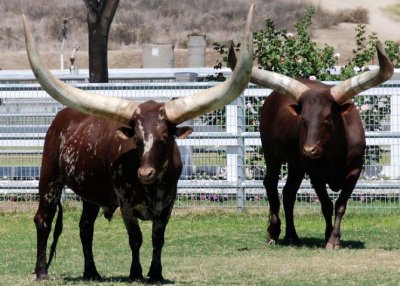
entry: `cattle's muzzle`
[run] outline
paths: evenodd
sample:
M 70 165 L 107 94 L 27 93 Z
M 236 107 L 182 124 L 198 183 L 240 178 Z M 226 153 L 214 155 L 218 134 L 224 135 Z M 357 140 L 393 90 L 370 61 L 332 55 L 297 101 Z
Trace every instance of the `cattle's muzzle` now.
M 157 173 L 155 168 L 149 167 L 143 167 L 138 169 L 138 176 L 141 183 L 146 185 L 154 183 L 157 177 Z
M 321 157 L 321 152 L 319 152 L 319 149 L 317 145 L 304 145 L 303 150 L 303 155 L 308 158 L 315 159 Z

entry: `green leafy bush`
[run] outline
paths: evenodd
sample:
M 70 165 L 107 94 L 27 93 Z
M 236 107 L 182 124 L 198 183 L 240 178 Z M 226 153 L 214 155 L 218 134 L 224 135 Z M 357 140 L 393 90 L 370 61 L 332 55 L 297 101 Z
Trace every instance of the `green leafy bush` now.
M 283 74 L 294 78 L 314 76 L 319 80 L 323 81 L 338 80 L 343 80 L 355 75 L 366 68 L 372 61 L 376 54 L 376 50 L 375 46 L 378 38 L 376 33 L 366 35 L 366 24 L 358 24 L 356 27 L 356 36 L 355 49 L 353 49 L 353 58 L 337 72 L 338 62 L 338 54 L 334 54 L 334 48 L 326 44 L 323 48 L 319 47 L 311 38 L 310 28 L 315 11 L 313 7 L 309 7 L 306 16 L 293 24 L 296 30 L 295 34 L 288 33 L 287 30 L 276 30 L 274 22 L 270 19 L 266 19 L 264 28 L 254 33 L 255 57 L 260 68 L 271 71 Z M 390 41 L 385 41 L 385 50 L 389 58 L 393 63 L 395 67 L 400 67 L 400 44 Z M 225 45 L 215 42 L 212 47 L 221 54 L 222 58 L 215 67 L 222 67 L 223 63 L 227 61 L 227 55 L 228 49 Z M 235 46 L 239 51 L 240 43 Z
M 266 20 L 264 29 L 254 33 L 255 57 L 261 68 L 287 75 L 294 78 L 299 77 L 304 77 L 315 76 L 319 79 L 328 75 L 327 71 L 336 65 L 337 61 L 334 57 L 334 49 L 326 45 L 324 48 L 319 48 L 316 43 L 312 41 L 309 31 L 314 13 L 313 8 L 309 8 L 306 17 L 294 24 L 297 35 L 289 34 L 286 30 L 276 31 L 275 26 L 272 20 Z

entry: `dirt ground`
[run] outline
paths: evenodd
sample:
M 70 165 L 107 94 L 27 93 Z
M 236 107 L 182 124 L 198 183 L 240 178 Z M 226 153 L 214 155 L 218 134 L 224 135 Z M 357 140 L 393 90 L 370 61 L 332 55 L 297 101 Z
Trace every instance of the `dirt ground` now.
M 333 1 L 329 0 L 310 0 L 316 4 L 331 10 L 362 7 L 369 9 L 369 23 L 367 26 L 367 33 L 376 32 L 381 41 L 389 40 L 400 41 L 400 32 L 397 30 L 400 26 L 400 20 L 389 15 L 386 8 L 391 5 L 400 4 L 400 0 L 337 0 Z M 315 41 L 321 45 L 326 44 L 334 47 L 336 51 L 341 54 L 340 63 L 345 63 L 352 56 L 352 50 L 355 46 L 355 30 L 356 24 L 343 23 L 328 29 L 322 29 L 314 31 L 313 36 Z M 115 50 L 109 50 L 109 68 L 141 68 L 141 50 L 136 48 L 131 49 Z M 25 51 L 18 51 L 16 52 L 3 52 L 0 61 L 0 69 L 7 70 L 11 70 L 30 69 Z M 188 57 L 188 51 L 184 49 L 175 49 L 175 53 L 174 57 L 175 67 L 187 67 Z M 55 69 L 59 68 L 59 55 L 55 52 L 42 55 L 46 63 L 50 69 Z M 78 51 L 76 63 L 80 69 L 88 68 L 87 51 Z M 207 49 L 206 56 L 206 64 L 209 68 L 214 66 L 219 56 L 213 49 Z M 64 57 L 67 64 L 69 53 L 65 53 Z
M 400 26 L 400 18 L 397 18 L 388 12 L 389 7 L 396 4 L 400 4 L 400 0 L 337 0 L 333 1 L 327 0 L 311 0 L 315 5 L 319 5 L 325 9 L 334 11 L 338 9 L 342 9 L 362 7 L 368 9 L 369 13 L 369 23 L 366 28 L 366 32 L 370 33 L 374 32 L 378 34 L 378 39 L 383 42 L 386 40 L 400 41 L 400 33 L 398 29 Z M 342 61 L 346 62 L 352 56 L 352 50 L 355 46 L 355 30 L 356 24 L 346 23 L 342 23 L 329 29 L 324 29 L 316 30 L 313 35 L 316 42 L 322 44 L 326 43 L 335 48 L 336 52 L 339 52 L 342 56 Z
M 123 50 L 109 50 L 108 55 L 108 62 L 109 68 L 141 68 L 142 66 L 141 49 L 125 49 Z M 25 51 L 18 52 L 3 52 L 1 56 L 0 65 L 0 69 L 5 70 L 19 70 L 30 69 L 28 59 Z M 176 68 L 188 67 L 188 50 L 184 49 L 174 49 L 174 64 Z M 41 53 L 44 61 L 49 69 L 59 69 L 60 65 L 60 56 L 58 52 Z M 83 70 L 88 68 L 88 51 L 79 51 L 76 55 L 76 65 Z M 218 59 L 220 58 L 216 51 L 212 49 L 207 49 L 206 54 L 206 63 L 207 67 L 213 67 Z M 69 67 L 69 53 L 64 53 L 64 58 L 65 66 Z

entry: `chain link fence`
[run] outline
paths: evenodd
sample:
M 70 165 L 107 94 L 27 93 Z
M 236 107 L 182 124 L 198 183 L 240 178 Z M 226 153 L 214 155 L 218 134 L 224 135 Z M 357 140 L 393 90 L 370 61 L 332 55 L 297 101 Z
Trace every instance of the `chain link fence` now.
M 265 98 L 271 91 L 255 85 L 249 85 L 242 96 L 222 109 L 198 117 L 183 124 L 191 127 L 195 130 L 189 138 L 177 140 L 184 165 L 178 188 L 177 207 L 217 206 L 242 209 L 246 207 L 265 207 L 268 203 L 262 182 L 266 172 L 258 130 L 259 110 Z M 0 84 L 0 201 L 36 201 L 38 197 L 38 181 L 40 174 L 42 148 L 46 131 L 56 113 L 64 107 L 44 92 L 38 84 L 14 83 Z M 400 207 L 399 179 L 400 175 L 400 81 L 390 81 L 380 86 L 369 90 L 354 98 L 357 107 L 360 111 L 367 137 L 367 149 L 365 155 L 365 166 L 352 197 L 351 206 L 365 208 L 372 205 L 387 209 Z M 210 82 L 178 82 L 168 79 L 164 82 L 147 82 L 96 84 L 74 83 L 77 87 L 110 96 L 114 96 L 141 101 L 152 99 L 161 102 L 189 95 L 199 90 L 208 88 L 218 83 Z M 298 206 L 319 208 L 318 200 L 307 178 L 302 183 L 298 196 Z M 71 190 L 65 189 L 63 199 L 80 200 Z M 286 167 L 284 166 L 281 173 L 280 188 L 285 183 Z M 332 199 L 336 198 L 337 194 L 331 193 Z

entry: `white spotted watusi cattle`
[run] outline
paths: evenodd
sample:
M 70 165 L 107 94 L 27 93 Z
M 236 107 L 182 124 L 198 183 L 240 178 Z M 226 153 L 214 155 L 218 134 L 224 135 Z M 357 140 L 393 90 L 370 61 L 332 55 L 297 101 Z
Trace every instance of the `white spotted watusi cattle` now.
M 45 139 L 39 188 L 40 202 L 34 219 L 37 231 L 37 256 L 35 272 L 38 279 L 48 279 L 48 270 L 62 227 L 62 209 L 60 198 L 63 187 L 67 186 L 83 199 L 83 211 L 80 222 L 80 234 L 84 256 L 84 269 L 83 278 L 88 279 L 101 279 L 94 262 L 92 248 L 93 228 L 99 209 L 103 209 L 105 217 L 110 219 L 116 208 L 120 207 L 129 238 L 129 243 L 132 253 L 132 260 L 129 279 L 142 281 L 143 277 L 139 254 L 143 237 L 137 220 L 152 220 L 152 233 L 153 255 L 148 276 L 151 281 L 162 281 L 161 253 L 164 242 L 164 233 L 177 195 L 177 184 L 182 168 L 182 164 L 175 137 L 182 138 L 191 133 L 191 128 L 177 128 L 180 123 L 224 106 L 239 96 L 247 86 L 251 75 L 252 61 L 252 29 L 254 6 L 251 5 L 246 24 L 243 48 L 238 65 L 230 78 L 223 83 L 196 94 L 162 103 L 148 101 L 143 103 L 100 95 L 78 89 L 64 83 L 53 76 L 42 63 L 37 51 L 25 17 L 24 18 L 25 39 L 29 58 L 33 72 L 41 86 L 55 99 L 68 107 L 57 114 L 48 131 Z M 57 207 L 59 209 L 54 232 L 54 240 L 50 250 L 49 260 L 46 261 L 47 242 Z

